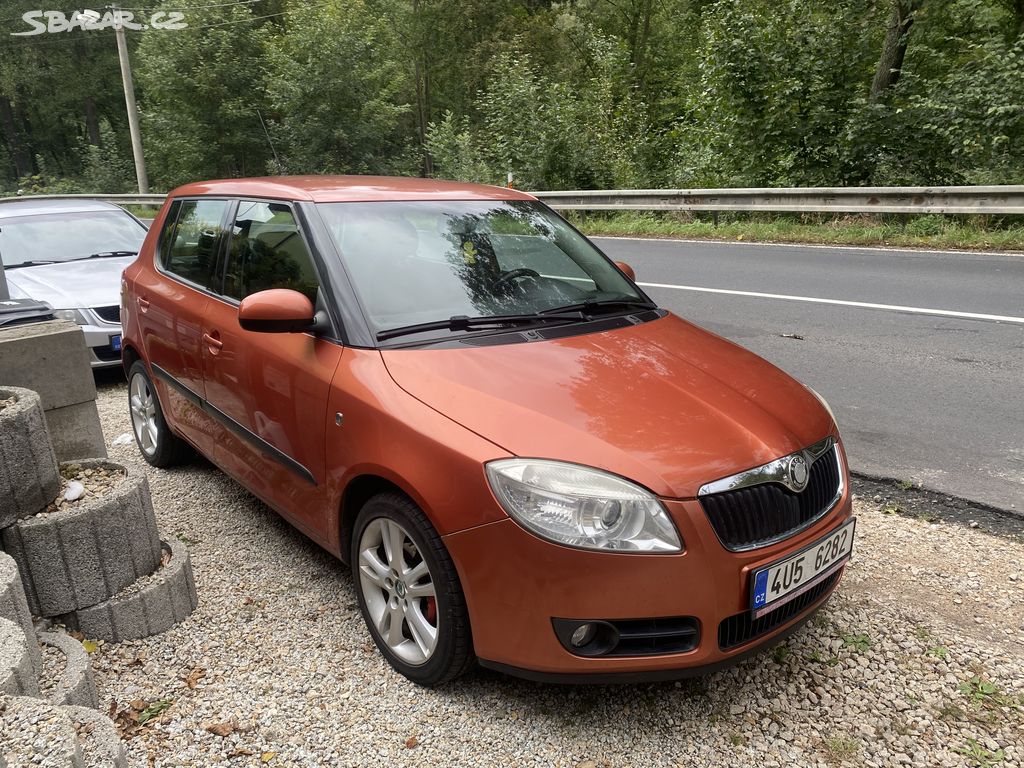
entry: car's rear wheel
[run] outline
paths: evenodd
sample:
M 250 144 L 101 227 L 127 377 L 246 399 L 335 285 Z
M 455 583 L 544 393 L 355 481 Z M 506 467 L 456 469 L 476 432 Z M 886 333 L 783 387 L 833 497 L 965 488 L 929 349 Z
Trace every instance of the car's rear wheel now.
M 395 492 L 371 497 L 358 514 L 353 531 L 351 559 L 354 579 L 360 609 L 376 645 L 394 668 L 413 682 L 426 686 L 436 686 L 458 677 L 470 668 L 474 662 L 468 613 L 456 569 L 438 534 L 422 511 L 408 498 Z
M 171 432 L 164 418 L 156 392 L 143 362 L 139 360 L 133 363 L 129 370 L 129 406 L 135 440 L 143 456 L 148 463 L 157 467 L 168 467 L 178 464 L 186 458 L 190 450 L 187 444 Z

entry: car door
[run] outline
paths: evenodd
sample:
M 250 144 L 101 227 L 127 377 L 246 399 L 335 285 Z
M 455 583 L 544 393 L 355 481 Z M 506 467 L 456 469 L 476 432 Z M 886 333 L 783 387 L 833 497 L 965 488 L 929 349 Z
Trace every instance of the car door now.
M 229 231 L 221 295 L 209 302 L 204 321 L 203 370 L 207 402 L 229 429 L 216 448 L 216 462 L 316 540 L 328 542 L 325 441 L 331 381 L 344 349 L 339 344 L 307 333 L 264 333 L 242 330 L 237 319 L 238 304 L 245 297 L 262 290 L 284 288 L 303 292 L 316 305 L 319 300 L 320 280 L 309 247 L 289 203 L 241 199 Z
M 203 374 L 203 322 L 212 288 L 219 280 L 220 259 L 230 201 L 223 199 L 188 199 L 172 202 L 158 241 L 154 270 L 140 270 L 135 291 L 142 341 L 153 377 L 158 387 L 162 407 L 174 429 L 209 457 L 220 426 L 201 409 L 205 393 Z

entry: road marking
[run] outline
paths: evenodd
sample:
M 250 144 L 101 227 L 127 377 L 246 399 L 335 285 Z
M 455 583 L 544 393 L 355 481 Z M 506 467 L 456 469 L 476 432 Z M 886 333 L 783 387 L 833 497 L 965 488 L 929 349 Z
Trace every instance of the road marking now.
M 915 254 L 989 256 L 1006 256 L 1023 257 L 1024 252 L 1016 251 L 981 251 L 930 249 L 894 246 L 867 246 L 794 243 L 766 242 L 687 238 L 635 237 L 594 235 L 589 237 L 593 240 L 618 240 L 651 243 L 676 243 L 757 247 L 795 248 L 838 250 L 874 251 L 902 254 Z
M 638 282 L 639 286 L 647 288 L 658 288 L 729 295 L 841 306 L 870 309 L 894 311 L 906 313 L 976 320 L 1024 324 L 1024 317 L 1007 316 L 940 309 L 916 307 L 844 300 L 747 291 L 658 283 Z

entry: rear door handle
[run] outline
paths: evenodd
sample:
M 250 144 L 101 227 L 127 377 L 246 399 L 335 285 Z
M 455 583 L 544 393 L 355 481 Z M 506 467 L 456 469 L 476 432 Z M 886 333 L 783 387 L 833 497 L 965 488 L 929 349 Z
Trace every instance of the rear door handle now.
M 140 297 L 137 300 L 138 305 L 143 312 L 147 311 L 150 306 L 150 300 Z
M 203 336 L 203 341 L 211 348 L 211 352 L 217 353 L 222 348 L 223 344 L 220 339 L 205 332 Z

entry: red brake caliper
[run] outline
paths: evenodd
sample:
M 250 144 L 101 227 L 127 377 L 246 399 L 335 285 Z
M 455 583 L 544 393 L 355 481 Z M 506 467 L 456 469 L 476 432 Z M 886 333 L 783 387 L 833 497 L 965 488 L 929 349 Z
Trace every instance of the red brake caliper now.
M 436 599 L 433 597 L 426 597 L 425 600 L 426 606 L 425 617 L 429 623 L 436 626 L 437 614 L 437 608 Z

